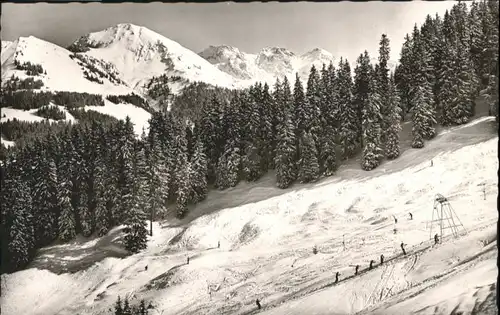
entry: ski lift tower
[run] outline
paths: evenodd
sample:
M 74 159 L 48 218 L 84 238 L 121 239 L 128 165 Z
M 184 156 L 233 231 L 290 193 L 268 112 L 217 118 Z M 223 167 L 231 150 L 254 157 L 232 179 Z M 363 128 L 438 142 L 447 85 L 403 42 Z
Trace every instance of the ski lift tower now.
M 450 229 L 453 236 L 457 239 L 462 229 L 466 234 L 466 229 L 456 214 L 447 198 L 440 194 L 437 194 L 435 198 L 433 209 L 432 218 L 430 222 L 430 239 L 433 240 L 433 228 L 436 222 L 438 223 L 439 232 L 441 241 L 443 237 L 443 230 Z

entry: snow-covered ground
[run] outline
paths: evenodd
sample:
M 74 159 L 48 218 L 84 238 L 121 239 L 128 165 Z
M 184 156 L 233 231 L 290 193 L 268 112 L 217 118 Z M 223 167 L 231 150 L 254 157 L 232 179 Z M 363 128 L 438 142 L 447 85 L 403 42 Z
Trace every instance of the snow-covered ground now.
M 143 128 L 147 134 L 149 127 L 149 119 L 151 118 L 151 114 L 145 110 L 139 107 L 126 103 L 115 104 L 105 99 L 105 106 L 86 106 L 85 109 L 89 109 L 105 114 L 109 115 L 118 119 L 125 120 L 128 115 L 134 125 L 134 130 L 137 135 L 141 135 Z
M 387 172 L 364 172 L 352 169 L 339 171 L 338 179 L 293 188 L 278 195 L 269 194 L 271 187 L 256 187 L 217 195 L 217 202 L 211 197 L 190 212 L 207 213 L 185 225 L 174 222 L 155 223 L 148 249 L 136 255 L 123 258 L 106 258 L 81 271 L 58 274 L 34 268 L 2 276 L 2 314 L 106 314 L 118 295 L 128 295 L 134 302 L 143 298 L 151 301 L 158 314 L 250 314 L 255 312 L 255 299 L 259 298 L 263 306 L 262 314 L 411 314 L 450 314 L 453 309 L 469 314 L 490 314 L 488 304 L 496 290 L 496 212 L 498 158 L 497 154 L 498 138 L 491 134 L 479 142 L 477 131 L 484 121 L 475 125 L 453 130 L 428 143 L 424 149 L 404 152 L 399 159 L 383 165 Z M 447 197 L 466 231 L 459 238 L 445 237 L 442 244 L 433 247 L 428 222 L 432 218 L 434 199 L 437 192 Z M 116 252 L 120 227 L 101 239 L 44 249 L 36 266 L 44 267 L 40 260 L 59 260 L 69 265 L 74 264 L 74 257 L 82 257 L 100 248 Z M 227 207 L 217 211 L 203 211 L 214 201 Z M 400 256 L 400 242 L 406 243 L 407 257 Z M 374 270 L 364 272 L 372 259 L 376 261 Z M 339 284 L 333 285 L 336 271 L 341 272 Z M 379 267 L 379 254 L 385 255 L 385 264 Z M 362 274 L 352 278 L 357 263 Z M 313 254 L 312 249 L 316 244 L 319 254 Z M 409 212 L 413 213 L 413 220 L 409 220 Z M 233 198 L 240 203 L 234 207 Z M 345 239 L 346 250 L 341 246 Z

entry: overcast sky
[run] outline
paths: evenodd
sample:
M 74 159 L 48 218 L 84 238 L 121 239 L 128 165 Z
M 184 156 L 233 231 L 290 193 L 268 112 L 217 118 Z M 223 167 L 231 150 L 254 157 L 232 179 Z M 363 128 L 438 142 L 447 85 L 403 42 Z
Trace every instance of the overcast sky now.
M 386 33 L 391 41 L 391 59 L 395 60 L 399 59 L 399 52 L 405 34 L 411 32 L 415 23 L 422 24 L 427 14 L 443 13 L 453 5 L 454 1 L 442 1 L 380 2 L 355 2 L 322 3 L 305 2 L 287 3 L 234 3 L 188 4 L 184 3 L 118 4 L 80 3 L 58 4 L 2 4 L 1 31 L 2 40 L 14 40 L 20 36 L 32 35 L 65 46 L 82 35 L 121 23 L 131 23 L 146 27 L 167 37 L 194 51 L 199 52 L 210 45 L 229 45 L 237 47 L 244 52 L 255 53 L 264 47 L 284 47 L 296 53 L 303 53 L 318 47 L 326 50 L 338 57 L 345 56 L 352 63 L 358 55 L 366 49 L 372 57 L 378 57 L 378 43 L 382 33 Z

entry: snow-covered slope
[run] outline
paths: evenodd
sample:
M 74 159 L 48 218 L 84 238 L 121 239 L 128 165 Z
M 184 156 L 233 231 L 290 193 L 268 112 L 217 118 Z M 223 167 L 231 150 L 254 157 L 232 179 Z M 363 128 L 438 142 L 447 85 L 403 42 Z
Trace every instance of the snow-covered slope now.
M 454 307 L 468 315 L 475 303 L 482 307 L 491 294 L 495 279 L 497 213 L 495 207 L 498 193 L 496 173 L 491 171 L 498 169 L 497 149 L 498 137 L 449 152 L 456 142 L 477 139 L 477 124 L 452 131 L 436 138 L 434 146 L 441 148 L 439 155 L 427 146 L 421 150 L 405 151 L 399 159 L 388 163 L 386 167 L 407 166 L 404 170 L 378 176 L 365 172 L 340 170 L 335 177 L 315 184 L 295 187 L 277 196 L 265 199 L 272 187 L 255 186 L 251 189 L 244 185 L 210 196 L 192 212 L 214 204 L 241 202 L 239 206 L 225 208 L 198 218 L 186 226 L 177 226 L 175 222 L 155 223 L 153 236 L 146 251 L 126 258 L 107 258 L 85 270 L 57 275 L 46 270 L 30 269 L 2 276 L 2 314 L 40 315 L 45 314 L 106 314 L 118 295 L 129 297 L 133 303 L 143 298 L 151 301 L 158 314 L 255 314 L 255 298 L 260 298 L 263 307 L 262 314 L 352 314 L 359 311 L 380 314 L 449 314 Z M 458 238 L 445 237 L 442 243 L 433 248 L 428 223 L 432 218 L 433 201 L 437 193 L 445 194 L 468 233 Z M 98 241 L 93 240 L 82 245 L 63 245 L 45 249 L 36 266 L 73 265 L 95 250 L 110 250 L 120 227 Z M 375 269 L 351 278 L 356 264 L 360 265 L 360 271 L 366 270 L 371 259 L 376 260 Z M 407 256 L 398 256 L 402 240 L 406 244 Z M 384 254 L 386 261 L 382 267 L 378 265 L 379 254 Z M 333 285 L 336 270 L 341 273 L 339 284 Z M 262 201 L 247 203 L 255 195 L 261 195 Z M 445 302 L 440 297 L 455 286 Z M 415 162 L 413 151 L 425 162 Z M 312 254 L 312 247 L 317 245 L 318 254 Z M 397 226 L 393 222 L 393 215 L 398 218 Z M 413 213 L 413 220 L 408 219 L 408 212 Z M 363 173 L 364 177 L 357 177 L 355 172 Z M 187 255 L 192 259 L 186 264 Z
M 44 84 L 41 90 L 59 91 L 82 92 L 105 95 L 110 94 L 129 94 L 133 90 L 123 84 L 112 83 L 108 78 L 102 78 L 102 84 L 90 81 L 85 78 L 84 72 L 86 68 L 84 64 L 76 58 L 71 58 L 72 53 L 64 48 L 43 40 L 32 36 L 28 37 L 21 37 L 8 46 L 1 54 L 2 68 L 2 82 L 8 79 L 13 75 L 24 80 L 28 76 L 25 71 L 17 70 L 14 61 L 21 63 L 28 62 L 42 66 L 46 73 L 31 77 L 41 80 Z M 101 68 L 100 70 L 106 72 L 106 70 Z
M 237 82 L 229 75 L 221 71 L 193 52 L 174 41 L 146 28 L 128 23 L 123 23 L 101 31 L 88 34 L 77 40 L 73 45 L 86 48 L 84 54 L 100 59 L 103 59 L 115 65 L 121 73 L 123 80 L 133 87 L 140 89 L 151 77 L 166 74 L 170 76 L 178 76 L 191 81 L 201 81 L 215 85 L 226 87 L 237 87 Z

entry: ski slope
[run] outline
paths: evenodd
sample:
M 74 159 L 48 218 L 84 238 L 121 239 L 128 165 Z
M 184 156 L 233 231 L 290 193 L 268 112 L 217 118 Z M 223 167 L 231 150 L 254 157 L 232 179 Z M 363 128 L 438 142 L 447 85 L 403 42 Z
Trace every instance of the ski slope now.
M 481 314 L 490 314 L 487 308 L 496 282 L 496 210 L 498 161 L 497 156 L 498 137 L 491 135 L 488 140 L 479 142 L 473 137 L 466 143 L 464 136 L 476 129 L 464 128 L 453 130 L 431 142 L 418 152 L 419 160 L 412 151 L 405 151 L 396 163 L 406 166 L 398 171 L 396 164 L 383 164 L 397 171 L 384 173 L 358 172 L 369 175 L 344 177 L 345 171 L 339 170 L 339 179 L 293 188 L 273 197 L 268 195 L 269 187 L 227 193 L 226 208 L 210 212 L 183 225 L 176 221 L 156 223 L 148 249 L 138 254 L 124 258 L 106 258 L 82 270 L 73 269 L 74 273 L 55 273 L 60 266 L 77 267 L 78 262 L 104 251 L 113 252 L 120 257 L 120 226 L 101 239 L 45 248 L 33 266 L 50 270 L 32 268 L 2 277 L 2 314 L 107 314 L 117 295 L 128 296 L 135 302 L 142 298 L 150 300 L 159 314 L 256 314 L 255 299 L 260 298 L 263 308 L 258 314 L 408 314 L 450 314 L 453 309 L 470 314 L 474 309 Z M 433 248 L 427 223 L 431 218 L 434 199 L 437 192 L 447 197 L 468 233 L 456 239 L 446 236 L 442 243 Z M 406 244 L 407 256 L 403 258 L 399 245 L 402 241 Z M 371 259 L 375 260 L 375 269 L 364 272 Z M 229 206 L 232 199 L 242 200 L 248 201 L 236 206 Z M 247 194 L 267 196 L 253 202 Z M 386 261 L 382 267 L 378 265 L 380 253 L 384 255 Z M 339 284 L 333 285 L 336 271 L 341 273 Z M 362 274 L 352 278 L 357 263 Z M 190 211 L 195 213 L 207 205 L 203 203 Z M 463 139 L 462 148 L 456 149 L 457 139 Z M 440 147 L 442 154 L 437 156 L 434 146 Z M 319 253 L 314 255 L 311 250 L 316 245 Z M 215 196 L 222 203 L 226 202 L 220 195 Z M 349 170 L 348 175 L 355 175 L 356 170 Z M 206 203 L 215 202 L 210 195 Z M 413 213 L 413 220 L 409 220 L 408 212 Z M 396 226 L 392 216 L 399 218 Z M 341 246 L 345 239 L 346 250 Z

